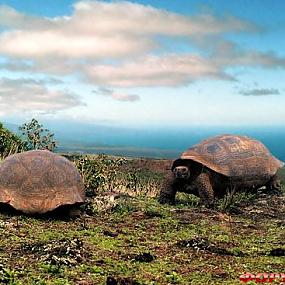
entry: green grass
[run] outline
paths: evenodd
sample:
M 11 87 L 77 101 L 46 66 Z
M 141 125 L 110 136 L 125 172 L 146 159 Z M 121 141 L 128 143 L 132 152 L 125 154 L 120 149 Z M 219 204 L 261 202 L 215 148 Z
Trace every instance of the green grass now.
M 163 206 L 159 204 L 152 198 L 138 198 L 124 199 L 112 210 L 92 216 L 84 216 L 73 221 L 65 221 L 41 219 L 36 219 L 32 217 L 1 215 L 0 240 L 1 249 L 0 254 L 0 262 L 1 284 L 81 284 L 105 284 L 108 276 L 116 278 L 130 278 L 140 284 L 240 284 L 239 276 L 245 272 L 284 272 L 284 257 L 269 256 L 269 252 L 272 248 L 284 246 L 285 226 L 280 217 L 253 219 L 250 214 L 231 216 L 229 214 L 197 207 L 196 200 L 182 195 L 178 197 L 181 204 L 173 206 Z M 189 247 L 178 246 L 179 242 L 193 239 L 204 239 L 216 247 L 226 249 L 230 254 L 221 254 Z M 138 256 L 148 254 L 153 257 L 153 261 L 147 262 L 141 262 L 137 260 Z M 73 248 L 73 241 L 76 237 L 81 242 L 79 248 Z

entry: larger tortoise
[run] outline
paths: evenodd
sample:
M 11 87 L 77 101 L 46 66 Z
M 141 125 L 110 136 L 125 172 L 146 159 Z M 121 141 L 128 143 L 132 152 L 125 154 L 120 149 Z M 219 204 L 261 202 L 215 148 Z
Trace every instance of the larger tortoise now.
M 221 135 L 207 139 L 183 152 L 180 158 L 174 161 L 171 169 L 172 173 L 166 178 L 162 186 L 159 198 L 160 203 L 174 203 L 176 192 L 179 191 L 200 196 L 201 202 L 207 205 L 213 205 L 215 197 L 222 197 L 228 189 L 234 190 L 259 188 L 265 186 L 271 190 L 279 189 L 278 181 L 276 173 L 284 164 L 272 155 L 264 145 L 258 141 L 244 136 L 228 135 Z
M 62 206 L 75 206 L 84 202 L 85 198 L 84 186 L 80 175 L 74 165 L 65 158 L 46 150 L 34 150 L 12 155 L 6 158 L 0 165 L 0 203 L 8 204 L 17 210 L 30 214 L 42 214 L 56 209 Z

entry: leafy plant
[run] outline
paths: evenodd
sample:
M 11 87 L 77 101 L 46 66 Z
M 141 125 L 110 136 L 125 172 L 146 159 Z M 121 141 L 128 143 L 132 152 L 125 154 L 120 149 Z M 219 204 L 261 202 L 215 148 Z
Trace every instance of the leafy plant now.
M 137 195 L 144 196 L 155 197 L 158 193 L 160 189 L 160 184 L 163 178 L 163 175 L 159 173 L 155 173 L 148 170 L 142 169 L 128 169 L 128 171 L 122 173 L 122 180 L 126 183 L 124 183 L 126 188 L 132 192 Z
M 133 167 L 130 161 L 124 158 L 118 158 L 105 155 L 92 156 L 90 155 L 86 155 L 75 159 L 74 161 L 84 181 L 87 196 L 91 197 L 106 191 L 112 191 L 128 193 L 132 196 L 144 196 L 155 197 L 159 191 L 161 181 L 163 177 L 163 174 L 151 172 L 150 170 L 142 169 L 137 169 Z
M 45 149 L 52 151 L 56 148 L 57 144 L 57 143 L 54 138 L 54 134 L 49 131 L 48 129 L 44 128 L 43 127 L 37 120 L 33 118 L 31 122 L 25 123 L 20 127 L 19 128 L 19 129 L 22 133 L 23 139 L 25 143 L 28 150 L 32 150 Z
M 8 156 L 15 153 L 21 152 L 25 150 L 26 150 L 26 146 L 24 142 L 16 135 L 11 132 L 5 128 L 3 126 L 1 122 L 0 125 L 0 158 L 3 159 Z
M 104 155 L 100 155 L 96 157 L 84 156 L 76 160 L 75 163 L 83 179 L 87 195 L 88 196 L 93 196 L 98 193 L 105 191 L 112 191 L 116 186 L 115 182 L 117 177 L 120 166 L 126 162 L 126 160 L 122 158 L 111 158 Z

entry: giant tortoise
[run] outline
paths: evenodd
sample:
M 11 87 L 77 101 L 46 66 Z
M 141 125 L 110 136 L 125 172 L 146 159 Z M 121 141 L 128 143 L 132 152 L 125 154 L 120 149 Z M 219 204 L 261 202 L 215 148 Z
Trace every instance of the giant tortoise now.
M 215 199 L 223 196 L 228 190 L 257 189 L 263 186 L 271 190 L 276 190 L 280 187 L 276 174 L 278 169 L 282 167 L 284 163 L 275 158 L 261 142 L 244 136 L 230 135 L 221 135 L 207 139 L 183 152 L 180 158 L 176 159 L 173 163 L 171 168 L 172 172 L 165 180 L 160 191 L 159 201 L 162 203 L 174 203 L 176 192 L 179 191 L 199 196 L 202 203 L 209 206 L 213 204 Z
M 12 155 L 6 158 L 0 165 L 0 203 L 4 204 L 8 204 L 17 210 L 30 214 L 42 214 L 56 209 L 62 206 L 71 206 L 66 208 L 71 209 L 84 202 L 85 198 L 84 186 L 80 175 L 74 165 L 65 158 L 46 150 L 34 150 Z

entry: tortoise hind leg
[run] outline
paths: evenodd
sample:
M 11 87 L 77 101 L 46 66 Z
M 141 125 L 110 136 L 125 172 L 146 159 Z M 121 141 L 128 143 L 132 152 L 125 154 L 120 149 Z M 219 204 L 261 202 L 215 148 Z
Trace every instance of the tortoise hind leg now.
M 172 173 L 165 178 L 162 184 L 161 189 L 158 200 L 160 204 L 174 204 L 175 202 L 175 198 L 176 194 L 179 189 L 179 186 L 181 186 L 181 182 L 180 184 L 175 178 Z
M 282 193 L 282 189 L 281 182 L 277 174 L 275 174 L 266 185 L 266 190 L 270 193 L 277 195 L 281 195 Z
M 199 196 L 201 200 L 201 203 L 205 205 L 207 207 L 212 207 L 214 203 L 214 192 L 209 174 L 202 172 L 197 178 L 195 183 L 198 191 Z

